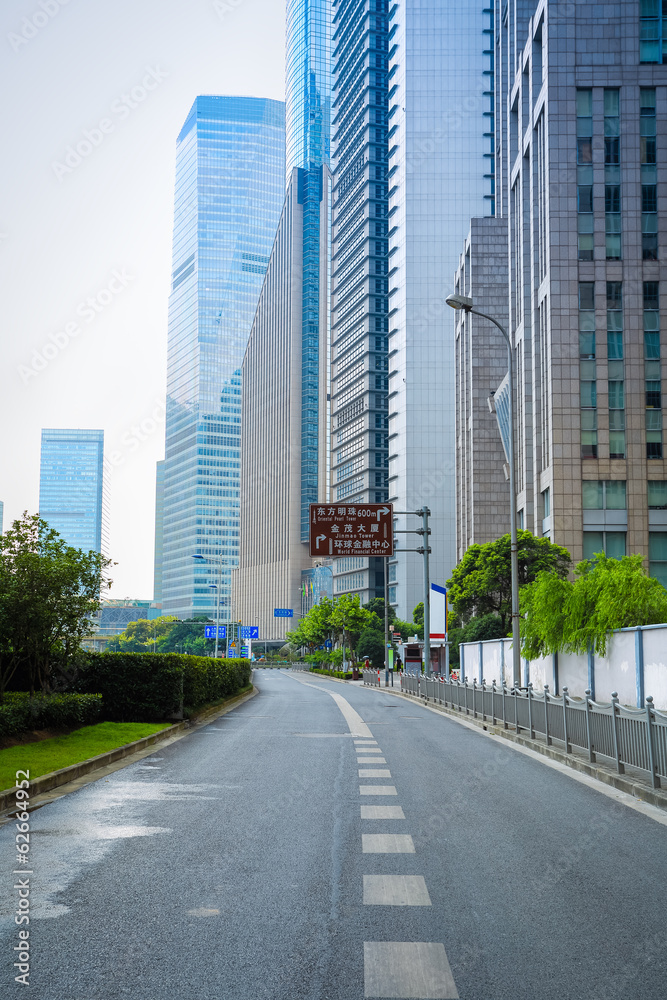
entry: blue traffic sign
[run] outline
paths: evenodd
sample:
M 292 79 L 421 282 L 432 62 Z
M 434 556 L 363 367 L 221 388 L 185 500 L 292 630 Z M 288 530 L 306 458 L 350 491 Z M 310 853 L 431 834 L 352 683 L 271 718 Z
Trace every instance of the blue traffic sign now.
M 332 647 L 332 641 L 330 640 L 326 640 L 325 643 L 325 648 L 327 649 L 331 649 Z
M 258 627 L 254 626 L 242 626 L 240 632 L 240 637 L 243 639 L 259 639 L 258 631 Z
M 274 617 L 283 617 L 290 618 L 294 616 L 294 613 L 293 609 L 285 609 L 276 608 L 274 611 Z
M 205 638 L 209 638 L 214 639 L 216 636 L 216 626 L 205 626 Z M 226 638 L 226 626 L 218 626 L 218 638 Z

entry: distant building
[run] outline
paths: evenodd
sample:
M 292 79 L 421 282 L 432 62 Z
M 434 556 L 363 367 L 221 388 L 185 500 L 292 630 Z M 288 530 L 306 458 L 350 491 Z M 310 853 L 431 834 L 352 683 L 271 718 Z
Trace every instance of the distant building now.
M 104 469 L 104 431 L 83 429 L 43 429 L 41 437 L 39 513 L 62 537 L 69 546 L 87 551 L 91 550 L 104 554 L 108 554 L 108 498 Z
M 216 616 L 216 585 L 221 571 L 220 609 L 225 618 L 231 610 L 231 571 L 238 563 L 240 502 L 241 366 L 284 199 L 284 103 L 251 97 L 203 96 L 196 99 L 179 134 L 177 148 L 172 278 L 168 327 L 166 433 L 165 444 L 161 593 L 164 612 L 185 619 L 198 615 Z
M 164 461 L 157 461 L 156 467 L 155 527 L 154 554 L 154 593 L 153 598 L 154 602 L 161 603 L 162 597 L 162 576 L 163 542 L 164 504 Z

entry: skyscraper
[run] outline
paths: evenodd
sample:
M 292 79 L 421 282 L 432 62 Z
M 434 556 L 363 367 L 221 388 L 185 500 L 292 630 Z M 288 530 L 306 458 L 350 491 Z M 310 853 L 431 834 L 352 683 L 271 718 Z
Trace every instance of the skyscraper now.
M 495 14 L 498 156 L 496 162 L 496 208 L 506 232 L 504 306 L 514 357 L 517 508 L 519 525 L 568 548 L 575 563 L 603 550 L 610 558 L 641 552 L 650 573 L 667 585 L 667 454 L 665 450 L 662 388 L 667 372 L 665 289 L 667 246 L 661 212 L 667 154 L 667 25 L 660 4 L 643 0 L 611 5 L 520 1 Z M 486 441 L 461 435 L 458 447 L 465 452 L 486 447 Z M 487 256 L 486 240 L 470 253 Z M 470 341 L 483 352 L 488 338 Z M 506 383 L 497 386 L 496 399 L 506 393 Z
M 43 429 L 41 437 L 41 454 L 39 508 L 40 514 L 63 538 L 68 545 L 86 552 L 91 550 L 104 554 L 108 554 L 108 499 L 104 470 L 104 431 L 83 429 Z
M 172 282 L 169 311 L 162 576 L 163 612 L 185 618 L 199 614 L 215 616 L 218 570 L 221 574 L 220 606 L 224 614 L 230 607 L 231 570 L 238 562 L 240 495 L 241 365 L 284 198 L 284 105 L 280 102 L 258 98 L 205 96 L 196 98 L 178 138 L 177 147 Z
M 332 110 L 333 160 L 331 413 L 332 417 L 332 501 L 359 502 L 381 502 L 388 499 L 388 341 L 387 98 L 388 36 L 387 0 L 363 0 L 359 3 L 334 0 L 332 49 L 334 98 Z M 384 594 L 384 560 L 349 556 L 335 561 L 335 591 L 360 593 L 363 601 Z
M 303 573 L 312 570 L 308 550 L 309 504 L 327 498 L 329 471 L 327 390 L 329 375 L 329 269 L 331 180 L 328 168 L 330 139 L 330 4 L 324 0 L 288 0 L 287 9 L 286 54 L 286 119 L 287 187 L 284 206 L 243 365 L 243 421 L 240 567 L 235 579 L 236 608 L 243 621 L 258 618 L 262 637 L 281 638 L 290 619 L 273 619 L 273 607 L 299 607 Z
M 455 562 L 454 317 L 445 306 L 471 216 L 492 209 L 493 112 L 489 110 L 494 70 L 488 54 L 488 13 L 464 0 L 421 0 L 393 7 L 389 18 L 387 0 L 334 0 L 333 205 L 332 401 L 332 499 L 348 503 L 393 501 L 398 511 L 413 511 L 425 504 L 431 509 L 431 577 L 444 584 Z M 417 547 L 403 534 L 399 550 L 389 564 L 389 598 L 402 618 L 410 618 L 414 606 L 424 598 L 420 557 L 403 550 Z M 384 561 L 351 557 L 335 561 L 336 592 L 359 592 L 363 601 L 383 594 Z M 398 515 L 396 528 L 407 531 L 418 526 L 416 519 Z

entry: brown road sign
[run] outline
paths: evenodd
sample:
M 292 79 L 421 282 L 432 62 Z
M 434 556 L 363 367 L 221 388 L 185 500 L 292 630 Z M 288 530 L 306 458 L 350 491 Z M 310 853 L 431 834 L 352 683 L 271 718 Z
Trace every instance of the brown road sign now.
M 391 504 L 310 504 L 310 556 L 334 556 L 353 555 L 371 557 L 393 556 L 393 508 Z

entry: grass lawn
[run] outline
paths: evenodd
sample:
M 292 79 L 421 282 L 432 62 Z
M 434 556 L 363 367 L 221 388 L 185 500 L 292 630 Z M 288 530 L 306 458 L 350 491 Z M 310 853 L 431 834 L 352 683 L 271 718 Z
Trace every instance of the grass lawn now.
M 29 771 L 31 779 L 88 759 L 155 733 L 167 728 L 171 723 L 154 724 L 146 723 L 123 723 L 106 722 L 83 727 L 69 734 L 37 742 L 14 746 L 0 751 L 0 791 L 14 786 L 16 771 L 20 769 Z

